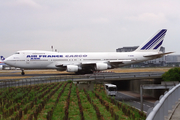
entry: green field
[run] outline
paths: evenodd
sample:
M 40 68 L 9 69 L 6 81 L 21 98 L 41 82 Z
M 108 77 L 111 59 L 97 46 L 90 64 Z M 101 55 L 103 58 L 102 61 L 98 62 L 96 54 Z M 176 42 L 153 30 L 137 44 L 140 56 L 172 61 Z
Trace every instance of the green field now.
M 52 120 L 69 120 L 67 119 L 76 120 L 113 120 L 117 119 L 122 120 L 132 120 L 136 119 L 139 120 L 143 120 L 147 117 L 145 114 L 123 103 L 119 102 L 115 100 L 111 97 L 109 97 L 105 94 L 103 85 L 99 84 L 95 84 L 94 91 L 79 90 L 76 85 L 69 81 L 70 82 L 64 82 L 44 84 L 38 85 L 19 87 L 13 87 L 4 89 L 0 89 L 0 119 L 9 120 L 47 120 L 45 119 Z

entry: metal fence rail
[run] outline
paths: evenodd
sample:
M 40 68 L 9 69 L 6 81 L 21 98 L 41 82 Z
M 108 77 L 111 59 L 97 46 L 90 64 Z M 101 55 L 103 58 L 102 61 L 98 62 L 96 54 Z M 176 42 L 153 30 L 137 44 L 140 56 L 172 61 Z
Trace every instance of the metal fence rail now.
M 150 110 L 152 111 L 149 112 L 148 110 L 148 114 L 149 113 L 147 118 L 145 119 L 148 120 L 164 120 L 165 116 L 169 115 L 168 114 L 168 110 L 171 110 L 173 105 L 175 105 L 175 104 L 178 100 L 180 97 L 180 84 L 177 85 L 167 92 L 165 92 L 164 96 L 160 96 L 160 100 L 156 102 L 156 104 L 154 108 Z
M 82 82 L 93 81 L 103 81 L 120 80 L 124 80 L 141 79 L 146 79 L 157 78 L 161 78 L 163 72 L 158 72 L 160 73 L 154 72 L 138 72 L 136 73 L 102 73 L 95 74 L 77 75 L 70 75 L 52 76 L 45 76 L 30 78 L 16 79 L 0 80 L 0 88 L 10 87 L 15 86 L 20 86 L 31 85 L 45 83 L 57 82 L 61 81 L 65 81 L 69 80 Z
M 70 79 L 66 78 L 62 79 L 59 77 L 40 77 L 36 78 L 29 78 L 17 79 L 1 80 L 0 81 L 0 90 L 1 88 L 16 87 L 25 86 L 39 84 L 47 83 L 58 82 L 63 81 L 67 81 Z

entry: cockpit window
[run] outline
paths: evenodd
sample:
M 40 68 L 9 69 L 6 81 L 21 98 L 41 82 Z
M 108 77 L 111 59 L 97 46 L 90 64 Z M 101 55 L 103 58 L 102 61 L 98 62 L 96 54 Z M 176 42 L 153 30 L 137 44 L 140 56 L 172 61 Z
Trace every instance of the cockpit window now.
M 14 53 L 17 54 L 21 54 L 18 52 Z

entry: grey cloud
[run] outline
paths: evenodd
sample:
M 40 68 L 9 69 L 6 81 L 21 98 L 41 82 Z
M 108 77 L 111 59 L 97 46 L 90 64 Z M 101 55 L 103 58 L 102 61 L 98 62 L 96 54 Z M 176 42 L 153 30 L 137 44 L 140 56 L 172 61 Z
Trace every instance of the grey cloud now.
M 172 1 L 156 0 L 147 1 L 141 0 L 137 1 L 121 0 L 94 0 L 88 1 L 80 0 L 72 1 L 55 0 L 51 1 L 37 0 L 39 1 L 31 0 L 26 1 L 22 0 L 10 0 L 6 1 L 1 1 L 0 8 L 0 38 L 1 44 L 0 51 L 0 55 L 9 56 L 17 50 L 26 49 L 35 49 L 50 50 L 50 46 L 53 45 L 61 52 L 80 51 L 115 51 L 116 48 L 126 46 L 134 46 L 140 44 L 158 30 L 162 28 L 167 28 L 168 32 L 163 45 L 167 50 L 180 52 L 178 44 L 171 44 L 179 42 L 180 37 L 178 33 L 179 29 L 178 25 L 180 20 L 180 2 L 177 0 Z

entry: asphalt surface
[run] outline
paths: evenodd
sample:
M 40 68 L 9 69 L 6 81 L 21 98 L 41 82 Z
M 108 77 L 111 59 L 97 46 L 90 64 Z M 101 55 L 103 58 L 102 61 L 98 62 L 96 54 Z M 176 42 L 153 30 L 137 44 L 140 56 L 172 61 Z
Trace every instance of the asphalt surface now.
M 163 74 L 165 72 L 139 72 L 123 73 L 117 73 L 111 72 L 109 73 L 102 73 L 88 74 L 84 74 L 92 77 L 94 76 L 92 75 L 95 75 L 104 76 L 108 78 L 115 77 L 119 77 L 119 76 L 123 78 L 126 77 L 124 78 L 130 77 L 128 78 L 133 77 L 143 77 L 154 76 L 158 76 Z M 22 75 L 25 76 L 50 76 L 59 75 L 57 76 L 62 75 L 76 75 L 73 73 L 50 73 L 46 74 L 48 73 L 38 74 L 40 73 L 36 74 L 30 74 L 25 72 L 25 75 Z M 3 72 L 1 73 L 0 71 L 0 77 L 1 77 L 15 76 L 23 76 L 21 75 L 21 72 L 19 71 L 14 71 L 10 72 Z
M 180 113 L 179 115 L 180 109 L 180 100 L 172 115 L 170 118 L 170 120 L 180 120 Z
M 36 77 L 43 76 L 54 76 L 67 75 L 75 75 L 73 74 L 68 74 L 70 73 L 64 74 L 56 74 L 58 73 L 50 74 L 26 74 L 22 76 L 21 74 L 22 73 L 18 71 L 18 72 L 2 73 L 0 73 L 0 77 L 14 77 L 12 76 L 17 77 L 27 77 L 25 76 L 29 77 L 27 76 L 33 77 L 38 76 Z M 17 74 L 18 73 L 20 74 Z
M 140 98 L 135 97 L 119 92 L 118 92 L 116 97 L 114 98 L 117 100 L 128 104 L 140 110 L 141 110 L 141 107 Z M 152 107 L 154 107 L 154 103 L 146 101 L 145 99 L 143 102 L 143 110 L 146 114 L 148 110 L 148 109 Z

